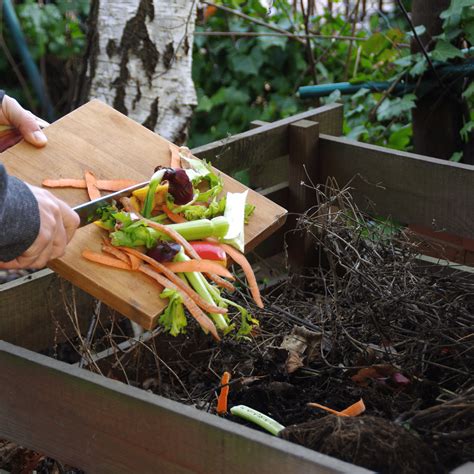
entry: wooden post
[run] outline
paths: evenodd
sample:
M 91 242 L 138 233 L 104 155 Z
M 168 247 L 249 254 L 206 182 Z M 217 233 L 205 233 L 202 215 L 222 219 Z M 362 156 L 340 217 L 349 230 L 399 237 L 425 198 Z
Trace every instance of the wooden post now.
M 315 204 L 314 192 L 310 187 L 318 182 L 318 163 L 319 123 L 306 120 L 301 120 L 290 125 L 289 130 L 289 198 L 288 209 L 290 213 L 289 218 L 289 228 L 294 230 L 298 217 Z M 304 232 L 292 232 L 287 238 L 289 263 L 293 271 L 299 272 L 305 267 L 314 266 L 316 262 L 316 252 L 311 252 L 311 245 L 303 236 Z

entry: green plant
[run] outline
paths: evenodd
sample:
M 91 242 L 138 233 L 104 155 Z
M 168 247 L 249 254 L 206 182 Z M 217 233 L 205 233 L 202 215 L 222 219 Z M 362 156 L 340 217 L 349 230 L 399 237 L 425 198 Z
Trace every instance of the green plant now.
M 37 60 L 46 55 L 51 54 L 62 60 L 82 53 L 85 46 L 86 38 L 81 26 L 80 15 L 87 15 L 89 8 L 89 0 L 59 0 L 55 3 L 39 3 L 33 0 L 26 0 L 24 3 L 17 5 L 16 9 L 23 31 L 27 38 L 31 55 Z
M 299 86 L 314 83 L 314 77 L 309 67 L 306 45 L 284 36 L 234 37 L 198 36 L 201 31 L 229 31 L 263 33 L 269 30 L 238 17 L 218 11 L 205 22 L 198 25 L 194 51 L 193 75 L 198 94 L 198 105 L 191 128 L 191 145 L 196 146 L 243 131 L 255 119 L 271 121 L 290 115 L 314 105 L 297 99 L 295 94 Z M 404 18 L 396 9 L 385 17 L 375 14 L 352 30 L 351 22 L 341 16 L 333 16 L 327 12 L 309 18 L 311 30 L 319 35 L 338 36 L 355 34 L 361 41 L 333 40 L 319 37 L 311 41 L 315 62 L 315 74 L 318 83 L 375 81 L 411 82 L 416 85 L 429 66 L 422 53 L 411 54 L 409 44 L 413 37 Z M 323 103 L 340 102 L 344 104 L 344 133 L 351 138 L 401 150 L 410 150 L 412 139 L 411 112 L 415 106 L 417 88 L 404 94 L 372 93 L 364 89 L 351 96 L 342 96 L 337 92 L 322 100 Z M 452 0 L 451 5 L 443 15 L 443 34 L 439 36 L 437 46 L 431 54 L 432 60 L 438 63 L 455 61 L 463 55 L 458 46 L 473 44 L 473 12 L 471 0 Z M 274 1 L 274 13 L 269 18 L 258 1 L 241 2 L 234 0 L 231 5 L 252 17 L 269 22 L 289 33 L 304 33 L 304 15 L 300 12 L 292 12 L 288 0 Z M 460 132 L 465 140 L 474 128 L 472 114 Z M 466 86 L 464 96 L 471 104 L 474 100 L 474 86 Z M 424 26 L 415 28 L 419 36 L 424 33 Z

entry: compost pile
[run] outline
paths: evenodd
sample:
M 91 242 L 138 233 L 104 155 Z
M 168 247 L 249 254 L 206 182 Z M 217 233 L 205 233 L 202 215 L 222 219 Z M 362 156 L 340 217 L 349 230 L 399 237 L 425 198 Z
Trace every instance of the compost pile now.
M 411 473 L 446 472 L 474 458 L 474 391 L 470 369 L 474 366 L 473 347 L 474 331 L 474 278 L 447 268 L 441 269 L 418 259 L 417 245 L 404 230 L 390 223 L 371 220 L 356 208 L 349 190 L 327 186 L 315 190 L 317 205 L 299 217 L 296 232 L 314 251 L 319 266 L 300 272 L 291 271 L 263 287 L 265 310 L 256 308 L 242 285 L 231 298 L 251 310 L 261 323 L 248 339 L 225 338 L 218 345 L 198 327 L 190 325 L 186 335 L 171 337 L 158 328 L 147 338 L 133 341 L 130 323 L 105 309 L 90 327 L 87 335 L 78 335 L 75 345 L 60 345 L 51 351 L 57 357 L 174 400 L 214 413 L 223 371 L 231 372 L 229 406 L 243 404 L 267 414 L 286 427 L 279 436 L 335 457 L 381 472 Z M 366 412 L 357 417 L 340 417 L 307 405 L 315 402 L 340 411 L 361 399 L 365 402 Z M 228 413 L 228 418 L 237 423 L 248 423 Z M 109 357 L 94 356 L 104 350 Z

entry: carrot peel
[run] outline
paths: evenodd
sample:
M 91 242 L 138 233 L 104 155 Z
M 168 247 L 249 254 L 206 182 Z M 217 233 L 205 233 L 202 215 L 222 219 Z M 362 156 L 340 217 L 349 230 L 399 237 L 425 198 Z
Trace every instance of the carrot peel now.
M 357 416 L 363 413 L 366 408 L 362 398 L 360 400 L 347 408 L 341 411 L 337 411 L 323 405 L 316 403 L 308 403 L 307 405 L 311 407 L 318 408 L 322 409 L 337 416 L 346 417 Z
M 85 177 L 85 181 L 90 200 L 100 199 L 101 195 L 100 191 L 97 186 L 97 180 L 94 174 L 90 171 L 85 171 L 84 175 Z
M 230 372 L 225 371 L 221 378 L 221 388 L 217 404 L 217 413 L 220 415 L 226 414 L 228 410 L 228 401 L 229 387 L 229 383 L 231 376 Z
M 227 244 L 219 244 L 225 251 L 234 261 L 240 265 L 245 274 L 248 283 L 249 289 L 255 302 L 259 308 L 263 308 L 264 306 L 260 293 L 254 272 L 253 271 L 250 264 L 245 256 L 237 250 Z

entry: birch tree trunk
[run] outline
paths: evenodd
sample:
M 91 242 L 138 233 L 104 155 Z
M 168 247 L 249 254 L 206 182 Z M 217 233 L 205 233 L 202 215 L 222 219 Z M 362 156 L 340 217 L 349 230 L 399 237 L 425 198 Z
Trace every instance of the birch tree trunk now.
M 76 105 L 93 98 L 100 99 L 126 115 L 177 144 L 185 143 L 193 108 L 196 104 L 196 95 L 191 75 L 192 49 L 196 9 L 195 0 L 123 0 L 119 2 L 108 0 L 93 0 L 89 20 L 89 38 L 84 73 L 78 89 Z

